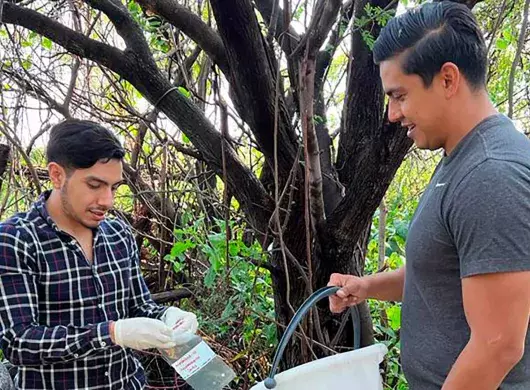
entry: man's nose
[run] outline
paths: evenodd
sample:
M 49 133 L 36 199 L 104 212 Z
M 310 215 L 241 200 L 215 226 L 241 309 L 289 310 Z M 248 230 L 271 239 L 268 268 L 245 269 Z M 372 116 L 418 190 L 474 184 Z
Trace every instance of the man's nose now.
M 397 122 L 401 121 L 402 117 L 402 114 L 399 105 L 391 101 L 389 103 L 388 114 L 388 118 L 390 122 Z
M 102 206 L 108 209 L 112 208 L 114 200 L 114 194 L 111 188 L 110 187 L 105 189 L 98 202 L 100 206 Z

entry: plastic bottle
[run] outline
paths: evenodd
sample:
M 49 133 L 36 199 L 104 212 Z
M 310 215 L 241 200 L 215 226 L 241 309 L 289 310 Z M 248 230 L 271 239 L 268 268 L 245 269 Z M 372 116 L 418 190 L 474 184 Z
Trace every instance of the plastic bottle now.
M 235 377 L 234 371 L 217 355 L 211 349 L 205 341 L 199 336 L 191 333 L 187 341 L 169 350 L 160 350 L 163 357 L 194 390 L 221 390 L 231 382 Z

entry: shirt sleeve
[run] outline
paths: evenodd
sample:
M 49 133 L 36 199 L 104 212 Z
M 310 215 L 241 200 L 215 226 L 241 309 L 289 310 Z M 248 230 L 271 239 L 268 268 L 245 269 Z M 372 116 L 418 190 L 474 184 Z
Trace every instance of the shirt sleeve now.
M 459 257 L 461 278 L 488 273 L 525 271 L 530 270 L 530 168 L 514 162 L 489 159 L 477 166 L 460 182 L 452 195 L 447 212 L 448 228 L 454 239 Z
M 128 238 L 131 257 L 131 275 L 130 286 L 131 292 L 129 306 L 129 317 L 147 317 L 157 319 L 161 318 L 164 313 L 167 309 L 167 307 L 156 304 L 153 300 L 141 272 L 139 252 L 136 242 L 130 228 L 126 225 L 126 230 Z
M 74 360 L 88 355 L 94 351 L 106 348 L 112 344 L 109 332 L 109 322 L 100 323 L 82 327 L 68 326 L 45 327 L 39 324 L 37 279 L 38 281 L 38 267 L 32 250 L 33 242 L 28 232 L 22 227 L 5 224 L 0 224 L 0 346 L 6 358 L 14 365 L 33 366 L 39 366 Z

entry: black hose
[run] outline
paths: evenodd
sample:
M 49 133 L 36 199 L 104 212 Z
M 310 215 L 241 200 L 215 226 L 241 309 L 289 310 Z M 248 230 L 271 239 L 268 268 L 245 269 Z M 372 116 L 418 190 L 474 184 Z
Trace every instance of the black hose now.
M 341 288 L 330 286 L 319 289 L 306 299 L 306 300 L 297 311 L 287 327 L 280 341 L 274 357 L 271 369 L 269 376 L 265 379 L 264 384 L 267 389 L 274 389 L 276 386 L 276 382 L 274 378 L 285 349 L 292 335 L 299 324 L 302 318 L 313 305 L 322 299 L 330 296 L 336 293 Z M 359 310 L 357 306 L 350 307 L 350 313 L 352 317 L 354 332 L 354 349 L 358 349 L 360 346 L 360 337 L 361 330 Z

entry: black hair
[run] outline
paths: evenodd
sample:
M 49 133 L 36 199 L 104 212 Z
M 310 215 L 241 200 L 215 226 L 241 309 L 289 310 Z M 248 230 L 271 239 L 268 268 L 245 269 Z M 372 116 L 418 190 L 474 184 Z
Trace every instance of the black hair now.
M 478 89 L 486 85 L 487 62 L 487 51 L 483 35 L 473 14 L 469 8 L 461 4 L 445 1 L 433 3 L 426 3 L 390 20 L 388 24 L 383 28 L 373 48 L 374 60 L 377 64 L 405 52 L 402 67 L 405 74 L 416 74 L 420 76 L 426 86 L 430 86 L 434 77 L 440 70 L 444 63 L 451 62 L 457 66 L 473 89 Z
M 90 168 L 99 161 L 108 161 L 112 159 L 122 160 L 125 154 L 125 151 L 120 142 L 112 132 L 99 124 L 88 120 L 68 119 L 54 126 L 50 132 L 50 136 L 46 151 L 47 161 L 57 163 L 67 170 L 83 169 Z

